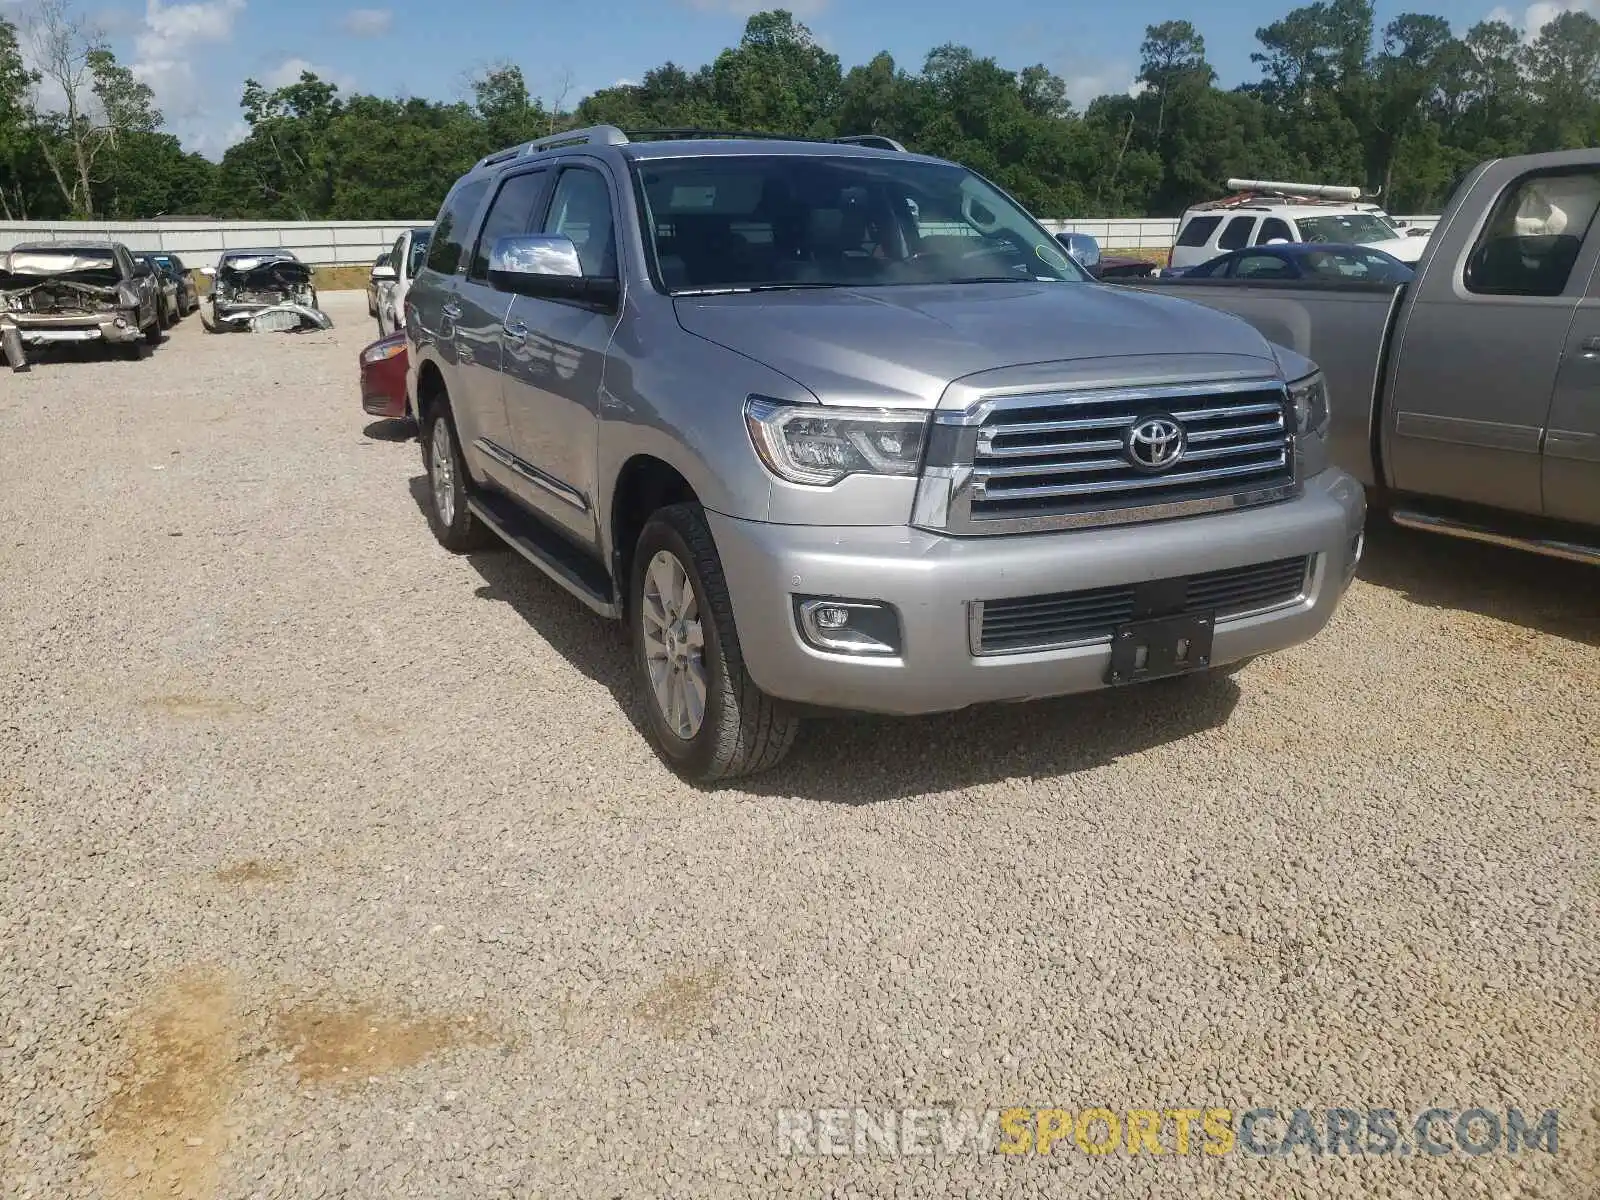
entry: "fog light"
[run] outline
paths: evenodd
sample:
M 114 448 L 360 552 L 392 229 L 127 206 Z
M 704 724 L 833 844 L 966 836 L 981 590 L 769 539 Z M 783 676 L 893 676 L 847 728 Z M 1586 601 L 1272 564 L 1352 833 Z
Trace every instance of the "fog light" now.
M 821 598 L 796 597 L 795 602 L 798 627 L 804 641 L 815 648 L 832 653 L 868 656 L 894 656 L 900 652 L 900 633 L 897 615 L 892 608 L 882 603 Z
M 1344 576 L 1343 585 L 1347 589 L 1353 581 L 1364 551 L 1364 528 L 1353 537 Z
M 119 316 L 115 318 L 114 324 L 116 328 L 123 329 L 127 328 L 128 322 L 125 317 Z
M 836 630 L 841 629 L 848 625 L 850 617 L 849 610 L 840 605 L 828 604 L 818 605 L 813 611 L 816 625 L 823 630 Z

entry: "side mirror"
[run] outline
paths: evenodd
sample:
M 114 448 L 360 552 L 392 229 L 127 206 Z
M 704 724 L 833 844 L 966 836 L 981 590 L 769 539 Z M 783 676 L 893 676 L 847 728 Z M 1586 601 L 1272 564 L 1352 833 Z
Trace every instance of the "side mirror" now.
M 392 266 L 385 265 L 373 267 L 370 277 L 373 282 L 395 282 L 398 277 L 396 270 Z
M 618 279 L 586 276 L 576 246 L 568 237 L 557 235 L 504 236 L 496 241 L 490 253 L 488 276 L 490 284 L 500 290 L 526 296 L 582 300 L 614 306 L 621 291 Z
M 1099 243 L 1093 236 L 1076 232 L 1065 232 L 1056 235 L 1057 240 L 1067 251 L 1079 265 L 1097 274 L 1095 270 L 1101 263 L 1102 253 Z

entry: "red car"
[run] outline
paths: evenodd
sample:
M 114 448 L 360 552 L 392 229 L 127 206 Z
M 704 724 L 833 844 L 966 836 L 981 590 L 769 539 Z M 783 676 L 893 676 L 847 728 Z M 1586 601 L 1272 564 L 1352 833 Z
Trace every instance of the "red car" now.
M 407 419 L 406 379 L 408 363 L 407 343 L 404 333 L 396 333 L 377 340 L 364 348 L 360 355 L 360 368 L 362 407 L 367 414 L 383 418 Z

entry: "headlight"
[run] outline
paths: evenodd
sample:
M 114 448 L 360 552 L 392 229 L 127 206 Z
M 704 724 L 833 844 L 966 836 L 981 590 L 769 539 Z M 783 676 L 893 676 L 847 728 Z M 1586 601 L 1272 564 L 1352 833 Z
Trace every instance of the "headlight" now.
M 1320 371 L 1288 385 L 1288 389 L 1295 413 L 1296 433 L 1302 436 L 1313 433 L 1320 437 L 1327 432 L 1330 415 L 1329 398 L 1325 379 Z
M 376 343 L 363 351 L 361 357 L 361 363 L 366 364 L 371 364 L 400 356 L 406 353 L 407 344 L 403 341 L 392 343 Z
M 746 421 L 754 446 L 767 468 L 782 479 L 801 484 L 830 485 L 857 473 L 905 476 L 915 475 L 920 463 L 930 414 L 906 413 L 893 410 L 828 407 L 817 405 L 798 405 L 752 396 L 746 404 Z

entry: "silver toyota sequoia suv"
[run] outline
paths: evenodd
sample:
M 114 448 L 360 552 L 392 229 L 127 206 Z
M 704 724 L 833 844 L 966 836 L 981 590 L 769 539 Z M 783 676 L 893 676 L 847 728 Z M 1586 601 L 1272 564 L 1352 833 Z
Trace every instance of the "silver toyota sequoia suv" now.
M 1221 668 L 1310 639 L 1326 624 L 1356 569 L 1366 505 L 1361 487 L 1327 460 L 1328 392 L 1316 367 L 1233 317 L 1182 301 L 1095 283 L 1016 201 L 975 173 L 876 137 L 820 141 L 703 134 L 633 134 L 604 126 L 544 138 L 485 157 L 449 191 L 402 318 L 409 338 L 409 403 L 420 428 L 435 536 L 455 553 L 504 541 L 597 613 L 626 621 L 651 726 L 664 759 L 690 778 L 715 781 L 772 767 L 786 754 L 806 711 L 846 709 L 908 715 L 1072 693 Z

